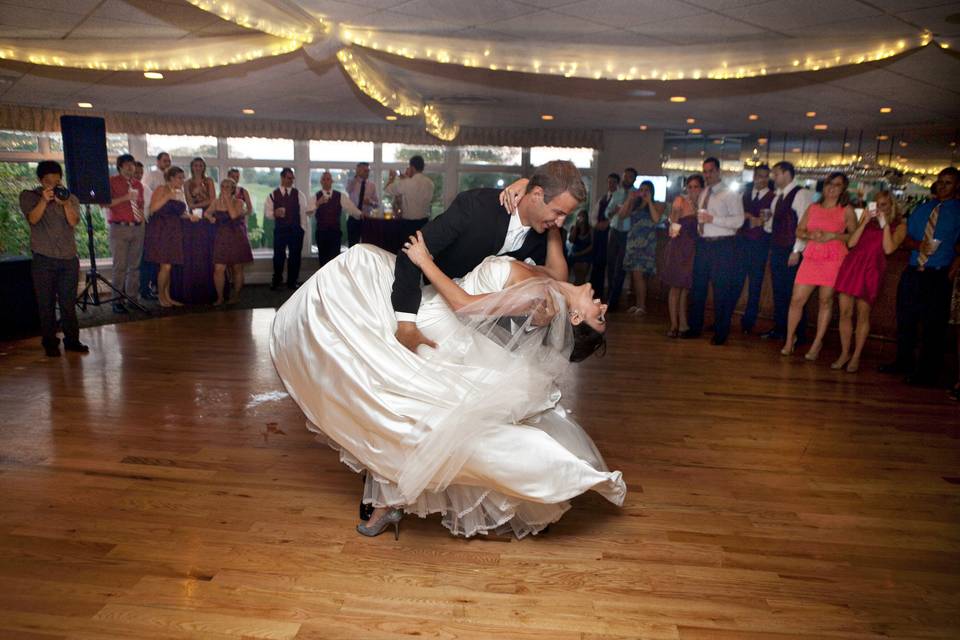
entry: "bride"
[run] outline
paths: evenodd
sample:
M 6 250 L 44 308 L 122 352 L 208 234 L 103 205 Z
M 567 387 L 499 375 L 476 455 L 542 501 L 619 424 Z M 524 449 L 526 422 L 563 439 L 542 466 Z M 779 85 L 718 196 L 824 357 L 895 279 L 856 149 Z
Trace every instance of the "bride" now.
M 591 489 L 620 506 L 627 490 L 619 471 L 610 472 L 589 436 L 560 408 L 558 382 L 570 362 L 583 360 L 603 345 L 605 305 L 594 299 L 590 285 L 577 286 L 545 277 L 543 270 L 505 256 L 490 256 L 463 278 L 451 281 L 434 263 L 419 232 L 403 249 L 428 279 L 417 315 L 417 328 L 438 347 L 411 352 L 395 339 L 396 320 L 390 299 L 396 256 L 371 245 L 356 245 L 322 268 L 279 309 L 272 327 L 270 347 L 274 364 L 287 390 L 306 415 L 308 428 L 339 452 L 341 461 L 356 472 L 366 472 L 363 501 L 376 507 L 368 523 L 357 525 L 359 533 L 372 537 L 392 526 L 397 537 L 402 513 L 443 513 L 443 524 L 456 536 L 511 532 L 518 537 L 539 532 L 569 509 L 568 500 Z

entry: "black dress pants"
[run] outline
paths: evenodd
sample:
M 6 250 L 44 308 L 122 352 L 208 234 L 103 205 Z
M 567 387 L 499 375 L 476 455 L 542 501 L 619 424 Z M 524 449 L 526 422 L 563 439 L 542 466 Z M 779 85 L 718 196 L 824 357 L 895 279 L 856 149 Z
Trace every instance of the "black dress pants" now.
M 718 341 L 725 341 L 729 334 L 731 319 L 738 292 L 736 287 L 739 282 L 737 275 L 735 237 L 730 236 L 719 238 L 698 238 L 693 269 L 692 297 L 689 320 L 690 329 L 694 333 L 700 333 L 703 328 L 706 302 L 709 285 L 713 286 L 714 328 L 714 338 Z
M 301 256 L 305 232 L 298 224 L 288 226 L 275 226 L 274 235 L 273 274 L 272 281 L 273 286 L 279 286 L 283 280 L 284 263 L 287 262 L 287 251 L 289 251 L 289 258 L 287 266 L 287 286 L 294 289 L 297 285 L 301 263 Z
M 58 347 L 56 308 L 59 304 L 61 326 L 66 344 L 75 344 L 79 342 L 79 327 L 75 307 L 79 275 L 79 261 L 77 257 L 70 259 L 58 259 L 34 253 L 31 268 L 35 293 L 38 305 L 43 347 Z
M 900 279 L 897 291 L 896 309 L 897 327 L 897 364 L 905 371 L 928 383 L 935 383 L 939 377 L 946 345 L 946 338 L 952 289 L 946 268 L 936 269 L 928 268 L 921 272 L 915 267 L 907 267 Z M 914 356 L 918 332 L 922 328 L 923 337 L 918 361 Z

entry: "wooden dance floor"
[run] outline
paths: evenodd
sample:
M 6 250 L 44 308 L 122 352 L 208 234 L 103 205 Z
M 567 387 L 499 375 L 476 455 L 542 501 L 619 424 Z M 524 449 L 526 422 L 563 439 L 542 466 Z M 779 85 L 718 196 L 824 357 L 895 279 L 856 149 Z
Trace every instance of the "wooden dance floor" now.
M 824 363 L 779 357 L 779 346 L 736 335 L 727 347 L 666 339 L 661 319 L 613 316 L 608 356 L 581 365 L 566 386 L 566 403 L 593 436 L 611 468 L 622 470 L 630 490 L 622 510 L 591 493 L 574 500 L 572 510 L 545 535 L 518 540 L 452 538 L 436 518 L 403 520 L 399 542 L 390 534 L 367 540 L 354 532 L 360 481 L 305 430 L 302 417 L 273 370 L 267 347 L 272 309 L 171 317 L 86 330 L 80 334 L 93 353 L 48 361 L 35 340 L 0 345 L 0 639 L 327 639 L 408 638 L 767 640 L 960 637 L 960 408 L 940 390 L 914 390 L 875 373 L 876 355 L 856 375 L 834 372 Z

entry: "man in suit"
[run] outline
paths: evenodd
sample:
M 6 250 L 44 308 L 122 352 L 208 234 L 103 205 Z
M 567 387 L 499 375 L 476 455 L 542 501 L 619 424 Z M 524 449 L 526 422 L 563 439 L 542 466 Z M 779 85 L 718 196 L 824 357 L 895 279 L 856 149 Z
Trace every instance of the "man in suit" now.
M 500 191 L 493 189 L 478 189 L 460 193 L 446 211 L 422 228 L 423 238 L 438 267 L 451 278 L 461 277 L 474 268 L 490 255 L 508 255 L 520 260 L 531 260 L 545 266 L 555 279 L 567 280 L 567 272 L 559 232 L 564 220 L 586 197 L 586 191 L 578 169 L 569 161 L 551 161 L 535 170 L 514 210 L 509 212 L 500 203 Z M 421 299 L 421 272 L 402 251 L 397 257 L 392 299 L 398 322 L 396 336 L 399 342 L 412 351 L 422 344 L 435 347 L 434 343 L 426 339 L 416 326 L 416 316 Z

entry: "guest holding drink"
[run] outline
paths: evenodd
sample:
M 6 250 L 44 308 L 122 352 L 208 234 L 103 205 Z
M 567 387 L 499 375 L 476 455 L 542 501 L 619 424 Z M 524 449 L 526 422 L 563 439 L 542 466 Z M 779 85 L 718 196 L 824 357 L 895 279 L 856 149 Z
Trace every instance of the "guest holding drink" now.
M 681 332 L 689 331 L 687 316 L 688 297 L 693 281 L 693 267 L 696 250 L 698 205 L 704 186 L 704 179 L 700 174 L 687 177 L 685 193 L 676 197 L 671 206 L 669 240 L 664 252 L 664 261 L 661 282 L 669 287 L 668 306 L 671 327 L 667 335 L 671 338 L 678 338 Z
M 281 185 L 267 196 L 264 207 L 265 218 L 275 220 L 274 237 L 273 274 L 270 290 L 278 290 L 283 280 L 284 265 L 287 264 L 287 288 L 294 291 L 299 285 L 298 281 L 304 237 L 309 224 L 309 216 L 314 213 L 314 208 L 309 206 L 306 194 L 294 187 L 295 175 L 291 168 L 286 167 L 281 170 L 280 177 Z
M 798 239 L 808 241 L 796 277 L 788 318 L 788 330 L 785 345 L 781 351 L 782 355 L 792 355 L 796 345 L 796 332 L 804 307 L 814 290 L 818 290 L 819 305 L 816 338 L 804 358 L 810 361 L 816 360 L 822 347 L 822 343 L 832 315 L 833 297 L 838 274 L 847 252 L 846 242 L 857 226 L 856 214 L 850 205 L 847 190 L 849 181 L 843 173 L 835 172 L 830 174 L 824 184 L 821 202 L 810 205 L 799 222 L 796 235 Z
M 836 370 L 844 368 L 852 374 L 858 370 L 861 355 L 870 330 L 870 312 L 878 294 L 886 269 L 886 256 L 894 252 L 906 237 L 906 226 L 901 223 L 898 205 L 889 191 L 884 190 L 878 193 L 875 200 L 863 215 L 857 227 L 846 243 L 850 249 L 841 266 L 835 288 L 839 296 L 839 330 L 841 341 L 841 355 L 830 367 Z M 853 328 L 854 305 L 857 313 L 856 343 L 852 357 L 850 351 Z
M 165 171 L 165 183 L 154 190 L 150 205 L 151 219 L 148 229 L 150 240 L 147 244 L 147 260 L 159 265 L 158 274 L 158 298 L 162 307 L 183 306 L 171 297 L 171 278 L 172 266 L 184 264 L 184 246 L 182 221 L 189 218 L 183 188 L 185 176 L 183 170 L 173 165 Z
M 624 260 L 624 269 L 630 272 L 632 290 L 636 303 L 626 312 L 644 316 L 646 312 L 647 278 L 656 274 L 656 249 L 657 245 L 656 228 L 664 212 L 665 204 L 654 201 L 654 184 L 648 180 L 644 180 L 637 190 L 630 194 L 627 202 L 633 204 L 632 223 L 628 234 Z
M 107 216 L 111 254 L 113 261 L 113 276 L 116 287 L 128 297 L 134 300 L 139 292 L 139 270 L 144 242 L 144 214 L 143 185 L 135 178 L 136 164 L 135 158 L 129 154 L 122 154 L 117 158 L 116 165 L 119 174 L 109 179 L 111 200 Z M 115 300 L 112 305 L 113 312 L 119 314 L 130 313 L 120 300 Z
M 770 235 L 763 226 L 772 218 L 772 210 L 775 193 L 770 187 L 770 167 L 763 163 L 754 168 L 753 182 L 748 185 L 743 195 L 743 204 L 745 220 L 736 237 L 738 275 L 739 281 L 736 291 L 738 296 L 748 280 L 748 299 L 741 321 L 741 329 L 744 334 L 751 334 L 758 315 L 763 282 L 770 248 Z
M 215 237 L 213 251 L 214 273 L 214 282 L 216 293 L 216 300 L 213 306 L 220 306 L 225 302 L 224 293 L 227 266 L 230 267 L 233 292 L 229 299 L 230 304 L 237 303 L 243 284 L 243 265 L 254 261 L 248 238 L 245 224 L 244 203 L 236 197 L 236 185 L 233 180 L 226 178 L 221 181 L 219 197 L 207 208 L 204 217 L 209 223 L 215 226 Z
M 591 227 L 587 210 L 581 209 L 577 214 L 576 220 L 570 231 L 569 242 L 571 246 L 568 261 L 572 268 L 575 284 L 580 285 L 586 282 L 593 264 L 594 240 L 594 233 Z
M 243 224 L 245 229 L 247 226 L 247 217 L 253 213 L 253 207 L 251 198 L 249 192 L 243 187 L 239 185 L 240 179 L 240 170 L 236 168 L 230 168 L 227 173 L 227 177 L 235 183 L 235 196 L 241 205 L 243 212 Z
M 186 200 L 191 213 L 183 222 L 184 253 L 182 266 L 174 270 L 172 291 L 182 302 L 193 304 L 209 304 L 215 300 L 215 291 L 213 277 L 213 261 L 212 252 L 216 229 L 209 224 L 200 224 L 204 213 L 216 198 L 216 189 L 213 180 L 206 175 L 206 162 L 200 157 L 193 159 L 191 163 L 191 176 L 185 185 Z

